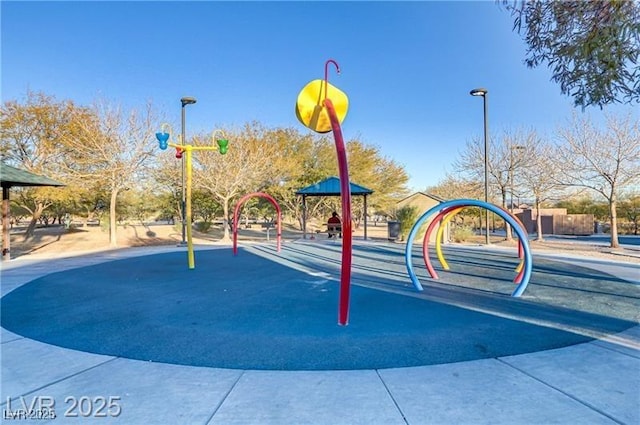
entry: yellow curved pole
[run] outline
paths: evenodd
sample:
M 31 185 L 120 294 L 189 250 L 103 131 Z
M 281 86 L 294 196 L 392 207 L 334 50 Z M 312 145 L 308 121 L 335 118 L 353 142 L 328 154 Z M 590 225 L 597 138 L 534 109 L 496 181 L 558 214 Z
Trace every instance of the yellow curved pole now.
M 524 265 L 524 259 L 521 259 L 521 260 L 517 267 L 515 268 L 515 272 L 519 273 Z
M 453 210 L 444 217 L 441 222 L 436 235 L 436 252 L 443 269 L 448 270 L 450 269 L 446 261 L 442 252 L 441 245 L 443 238 L 444 229 L 446 225 L 457 214 L 465 207 L 461 207 Z M 523 258 L 520 262 L 515 268 L 515 272 L 519 273 L 524 265 L 525 261 Z
M 441 245 L 445 228 L 447 223 L 459 212 L 465 207 L 458 207 L 449 212 L 441 221 L 438 229 L 436 235 L 436 252 L 439 260 L 442 266 L 446 270 L 450 269 L 446 261 L 442 252 Z

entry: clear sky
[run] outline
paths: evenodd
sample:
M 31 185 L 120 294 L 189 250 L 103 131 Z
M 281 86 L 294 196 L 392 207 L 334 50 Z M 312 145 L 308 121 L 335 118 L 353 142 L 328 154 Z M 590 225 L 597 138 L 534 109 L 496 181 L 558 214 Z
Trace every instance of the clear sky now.
M 323 78 L 326 59 L 334 58 L 342 69 L 339 77 L 332 69 L 328 80 L 349 95 L 350 107 L 342 128 L 346 139 L 355 138 L 379 147 L 382 154 L 404 166 L 410 177 L 409 187 L 419 191 L 440 181 L 468 140 L 483 136 L 483 99 L 470 96 L 468 91 L 477 87 L 488 88 L 489 126 L 491 132 L 525 128 L 548 134 L 568 120 L 575 109 L 570 98 L 563 96 L 546 68 L 530 69 L 523 64 L 527 47 L 513 30 L 511 16 L 493 1 L 459 2 L 150 2 L 53 2 L 1 1 L 2 100 L 22 99 L 29 89 L 87 105 L 100 96 L 128 108 L 142 109 L 148 100 L 179 130 L 181 96 L 194 96 L 198 103 L 187 107 L 187 131 L 209 131 L 257 120 L 270 127 L 293 127 L 310 132 L 295 119 L 294 106 L 299 90 L 311 80 Z M 599 109 L 587 109 L 591 116 L 603 115 Z M 630 112 L 632 107 L 616 107 L 614 111 Z

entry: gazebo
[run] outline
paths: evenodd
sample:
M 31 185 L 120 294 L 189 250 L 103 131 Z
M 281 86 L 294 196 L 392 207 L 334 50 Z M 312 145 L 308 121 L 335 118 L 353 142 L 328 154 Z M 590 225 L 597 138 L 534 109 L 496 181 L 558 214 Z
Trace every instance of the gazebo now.
M 295 194 L 302 196 L 303 208 L 303 238 L 306 238 L 306 197 L 313 196 L 340 196 L 340 181 L 338 177 L 333 176 L 326 179 L 299 190 Z M 354 183 L 350 182 L 350 191 L 352 196 L 364 196 L 364 210 L 365 214 L 364 227 L 364 239 L 367 240 L 367 195 L 373 194 L 373 190 L 367 188 Z
M 9 206 L 10 202 L 10 188 L 16 186 L 63 186 L 65 185 L 47 177 L 38 175 L 33 173 L 10 166 L 0 162 L 0 180 L 2 188 L 3 197 L 2 206 L 2 260 L 10 260 L 10 236 L 9 232 L 10 226 L 10 210 Z

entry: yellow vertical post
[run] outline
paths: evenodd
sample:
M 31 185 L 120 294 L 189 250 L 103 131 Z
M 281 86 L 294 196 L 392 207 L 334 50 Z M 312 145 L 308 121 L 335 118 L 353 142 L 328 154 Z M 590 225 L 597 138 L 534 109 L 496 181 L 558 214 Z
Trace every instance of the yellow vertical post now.
M 192 182 L 192 145 L 185 145 L 184 148 L 186 156 L 187 175 L 186 178 L 186 214 L 188 257 L 188 265 L 189 269 L 194 269 L 195 265 L 192 235 L 192 209 L 191 204 Z
M 457 213 L 461 211 L 465 207 L 459 207 L 454 209 L 445 216 L 441 221 L 438 229 L 436 235 L 436 248 L 437 256 L 441 264 L 446 271 L 450 269 L 448 264 L 446 261 L 442 252 L 441 245 L 443 239 L 444 229 L 448 223 Z

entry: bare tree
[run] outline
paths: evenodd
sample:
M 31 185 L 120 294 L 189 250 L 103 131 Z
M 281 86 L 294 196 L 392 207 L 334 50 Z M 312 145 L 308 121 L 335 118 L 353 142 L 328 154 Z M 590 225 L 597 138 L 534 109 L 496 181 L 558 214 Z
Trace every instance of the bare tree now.
M 502 192 L 505 200 L 503 207 L 506 207 L 506 195 L 509 194 L 511 198 L 509 202 L 510 211 L 513 211 L 514 194 L 519 188 L 518 182 L 522 180 L 523 175 L 523 170 L 535 163 L 537 158 L 537 146 L 540 141 L 535 131 L 518 129 L 513 131 L 505 131 L 503 138 L 504 152 L 506 164 L 506 177 L 508 184 L 508 188 Z M 513 238 L 511 226 L 505 223 L 506 229 L 506 239 L 510 242 Z
M 482 182 L 476 180 L 468 179 L 447 173 L 443 179 L 439 181 L 437 185 L 424 188 L 426 193 L 440 197 L 446 200 L 459 199 L 482 199 L 484 187 Z M 454 220 L 461 224 L 465 224 L 467 217 L 474 221 L 477 216 L 482 220 L 482 210 L 475 208 L 470 208 L 462 211 L 455 216 Z
M 607 116 L 605 130 L 600 130 L 586 118 L 580 118 L 575 115 L 568 128 L 559 129 L 559 137 L 564 143 L 558 146 L 558 158 L 562 159 L 563 165 L 560 169 L 559 182 L 569 186 L 575 186 L 590 189 L 603 196 L 609 204 L 611 231 L 611 247 L 619 248 L 616 205 L 619 197 L 624 189 L 640 183 L 640 126 L 638 118 Z
M 449 173 L 448 172 L 443 179 L 439 181 L 437 185 L 428 187 L 424 190 L 430 194 L 435 195 L 447 200 L 465 198 L 470 199 L 481 198 L 483 191 L 483 186 L 479 181 L 462 178 Z
M 116 214 L 117 196 L 122 191 L 135 186 L 145 177 L 145 167 L 156 152 L 157 143 L 154 136 L 155 118 L 151 105 L 147 104 L 145 110 L 141 113 L 135 110 L 125 113 L 119 106 L 100 100 L 91 107 L 93 116 L 77 121 L 81 130 L 79 136 L 66 138 L 63 142 L 67 151 L 64 172 L 79 185 L 99 183 L 109 193 L 109 239 L 112 246 L 117 246 L 117 219 Z
M 538 138 L 534 132 L 531 132 L 525 148 L 523 157 L 527 159 L 520 168 L 518 174 L 518 180 L 519 184 L 527 192 L 533 195 L 536 213 L 536 228 L 537 240 L 542 241 L 543 239 L 541 212 L 540 211 L 543 203 L 556 197 L 562 186 L 558 184 L 559 164 L 554 160 L 556 152 L 553 146 Z
M 235 198 L 264 188 L 271 179 L 276 178 L 273 174 L 273 161 L 276 157 L 279 146 L 275 141 L 269 138 L 269 132 L 259 124 L 254 122 L 246 125 L 239 131 L 225 131 L 229 142 L 228 152 L 224 155 L 214 151 L 195 151 L 193 156 L 194 170 L 193 187 L 206 190 L 218 200 L 222 206 L 224 218 L 224 229 L 223 240 L 229 240 L 229 228 L 228 223 L 230 202 Z M 196 135 L 194 139 L 194 145 L 212 144 L 212 135 Z
M 489 187 L 495 191 L 500 197 L 501 206 L 505 209 L 507 208 L 507 197 L 513 188 L 513 175 L 522 164 L 523 156 L 520 152 L 514 153 L 520 147 L 525 147 L 530 144 L 531 132 L 526 133 L 521 130 L 515 131 L 505 131 L 498 142 L 492 138 L 489 143 L 489 157 L 488 161 Z M 467 175 L 470 180 L 481 182 L 484 178 L 484 142 L 477 138 L 467 142 L 465 149 L 454 163 L 455 170 Z M 512 239 L 511 228 L 505 223 L 507 234 L 507 241 Z
M 173 155 L 163 152 L 159 152 L 155 159 L 156 159 L 148 171 L 153 189 L 163 194 L 163 200 L 161 208 L 164 212 L 166 218 L 173 222 L 176 217 L 182 217 L 182 162 Z

